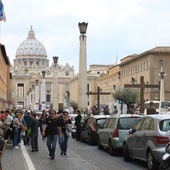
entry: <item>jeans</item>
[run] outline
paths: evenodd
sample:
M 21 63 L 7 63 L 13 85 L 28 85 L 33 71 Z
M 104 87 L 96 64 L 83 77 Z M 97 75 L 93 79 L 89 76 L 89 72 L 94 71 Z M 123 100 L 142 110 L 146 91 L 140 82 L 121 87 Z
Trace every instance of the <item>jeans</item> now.
M 57 136 L 59 135 L 55 134 L 57 135 L 53 135 L 51 136 L 47 135 L 47 145 L 49 152 L 49 157 L 50 155 L 53 159 L 55 156 L 55 150 L 56 150 Z
M 60 145 L 61 149 L 61 153 L 64 153 L 64 155 L 67 151 L 68 137 L 66 133 L 62 133 L 62 141 Z
M 19 129 L 17 128 L 13 128 L 13 147 L 18 146 L 19 133 Z
M 31 143 L 32 151 L 38 151 L 38 133 L 32 133 L 31 136 Z

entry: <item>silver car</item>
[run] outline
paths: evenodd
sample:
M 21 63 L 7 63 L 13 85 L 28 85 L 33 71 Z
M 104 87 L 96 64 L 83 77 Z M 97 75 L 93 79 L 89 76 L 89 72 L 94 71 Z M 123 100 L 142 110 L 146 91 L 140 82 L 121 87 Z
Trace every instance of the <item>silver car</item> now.
M 141 115 L 123 114 L 119 114 L 121 115 L 117 115 L 111 116 L 108 118 L 106 120 L 102 126 L 102 127 L 99 128 L 97 133 L 98 141 L 97 139 L 98 145 L 98 149 L 102 149 L 103 147 L 108 148 L 109 148 L 109 151 L 110 155 L 114 155 L 117 154 L 117 151 L 123 148 L 123 142 L 126 135 L 128 134 L 129 130 L 137 120 L 141 118 Z
M 139 159 L 147 162 L 149 170 L 154 170 L 158 169 L 159 164 L 161 161 L 161 159 L 165 152 L 165 147 L 168 143 L 169 141 L 169 137 L 166 132 L 170 130 L 170 115 L 166 114 L 156 114 L 154 115 L 148 115 L 143 117 L 135 123 L 133 127 L 130 130 L 123 144 L 123 153 L 124 159 L 125 161 L 129 161 L 133 158 Z

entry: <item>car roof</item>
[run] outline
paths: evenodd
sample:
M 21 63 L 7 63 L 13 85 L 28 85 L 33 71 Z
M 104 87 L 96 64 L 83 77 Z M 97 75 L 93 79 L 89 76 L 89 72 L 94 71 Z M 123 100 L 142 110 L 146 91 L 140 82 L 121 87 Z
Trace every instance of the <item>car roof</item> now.
M 153 118 L 162 120 L 163 119 L 170 119 L 170 114 L 153 114 L 151 115 L 145 115 L 142 117 L 152 117 Z
M 118 114 L 114 115 L 109 117 L 143 117 L 143 115 L 135 114 Z
M 107 118 L 111 116 L 112 115 L 94 115 L 89 117 L 93 117 L 97 119 L 100 118 Z

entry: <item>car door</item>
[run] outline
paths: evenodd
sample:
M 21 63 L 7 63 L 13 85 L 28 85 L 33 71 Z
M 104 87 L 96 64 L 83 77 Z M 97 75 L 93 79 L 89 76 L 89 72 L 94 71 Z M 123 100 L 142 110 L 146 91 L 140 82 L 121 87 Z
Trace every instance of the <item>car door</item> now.
M 113 125 L 115 121 L 115 118 L 109 118 L 109 120 L 105 129 L 103 133 L 105 134 L 103 134 L 104 138 L 103 141 L 105 146 L 108 147 L 109 145 L 109 138 L 112 137 L 113 131 Z
M 147 143 L 150 138 L 150 135 L 152 131 L 153 133 L 153 128 L 152 123 L 153 125 L 153 119 L 150 117 L 146 117 L 143 122 L 141 126 L 141 128 L 138 134 L 137 139 L 138 143 L 137 147 L 138 147 L 136 152 L 137 156 L 141 158 L 145 158 L 146 156 L 146 147 Z
M 98 134 L 100 139 L 100 143 L 103 145 L 104 144 L 104 140 L 105 136 L 104 138 L 106 128 L 109 121 L 109 119 L 106 119 L 104 123 L 102 128 L 98 129 Z
M 144 119 L 142 117 L 141 119 L 137 121 L 130 131 L 129 135 L 127 137 L 126 143 L 127 143 L 130 154 L 135 155 L 136 155 L 136 153 L 138 149 L 137 150 L 138 146 L 138 140 L 139 140 L 138 138 L 140 131 L 141 126 Z

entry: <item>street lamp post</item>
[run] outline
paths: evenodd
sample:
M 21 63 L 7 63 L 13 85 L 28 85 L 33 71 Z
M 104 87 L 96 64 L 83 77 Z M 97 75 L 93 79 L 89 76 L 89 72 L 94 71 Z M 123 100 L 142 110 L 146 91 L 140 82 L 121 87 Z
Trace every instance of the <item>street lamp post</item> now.
M 45 73 L 47 72 L 43 71 L 42 72 L 42 78 L 41 91 L 41 110 L 46 110 L 46 90 L 45 77 Z
M 87 107 L 87 93 L 86 95 L 87 91 L 87 65 L 86 42 L 86 32 L 88 24 L 89 23 L 81 22 L 83 23 L 78 23 L 80 34 L 79 38 L 80 42 L 79 59 L 79 82 L 78 101 L 78 105 L 80 109 L 86 109 Z
M 53 109 L 57 111 L 58 111 L 58 58 L 60 57 L 54 56 L 53 59 L 54 64 L 53 65 L 53 75 L 54 73 L 53 78 Z
M 161 66 L 161 72 L 159 73 L 160 79 L 160 101 L 165 101 L 164 90 L 164 76 L 166 76 L 166 74 L 167 73 L 163 72 L 163 68 Z
M 32 109 L 35 109 L 35 87 L 36 86 L 32 85 Z
M 40 105 L 39 100 L 39 89 L 38 82 L 40 81 L 36 80 L 35 93 L 35 110 L 39 110 L 39 103 Z

